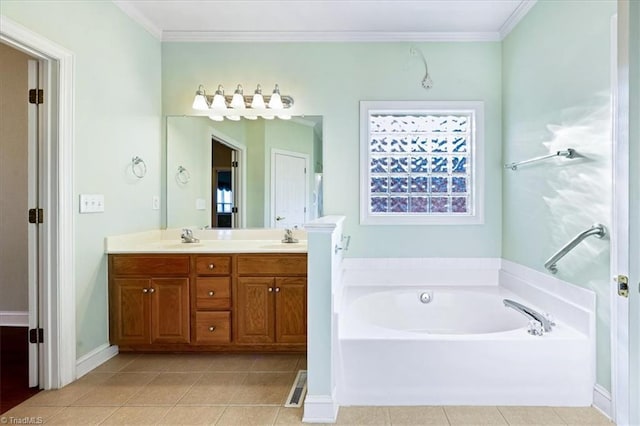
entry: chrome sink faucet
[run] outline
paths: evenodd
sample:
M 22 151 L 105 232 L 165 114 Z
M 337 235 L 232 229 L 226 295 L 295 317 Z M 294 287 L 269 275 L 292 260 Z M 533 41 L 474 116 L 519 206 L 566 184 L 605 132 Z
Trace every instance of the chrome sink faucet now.
M 548 314 L 544 315 L 524 305 L 509 299 L 504 299 L 503 302 L 506 307 L 509 307 L 521 313 L 531 320 L 530 323 L 528 333 L 534 335 L 542 335 L 546 332 L 550 332 L 552 330 L 552 326 L 557 325 L 550 318 Z
M 293 232 L 291 229 L 287 228 L 285 230 L 284 240 L 283 238 L 282 242 L 285 243 L 296 243 L 300 240 L 293 238 Z
M 200 241 L 199 239 L 194 237 L 193 234 L 192 230 L 187 228 L 183 228 L 181 236 L 181 239 L 183 243 L 196 243 Z

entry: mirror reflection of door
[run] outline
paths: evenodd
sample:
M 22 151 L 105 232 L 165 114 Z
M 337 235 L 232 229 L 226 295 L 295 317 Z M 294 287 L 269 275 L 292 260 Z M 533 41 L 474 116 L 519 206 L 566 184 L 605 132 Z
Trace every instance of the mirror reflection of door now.
M 238 227 L 239 221 L 237 220 L 239 193 L 236 183 L 238 182 L 236 174 L 238 173 L 237 151 L 212 137 L 212 215 L 211 222 L 213 227 L 222 228 L 233 228 Z
M 306 222 L 308 206 L 307 192 L 308 182 L 307 174 L 309 157 L 305 154 L 280 150 L 272 150 L 272 226 L 279 228 L 289 228 L 302 227 Z

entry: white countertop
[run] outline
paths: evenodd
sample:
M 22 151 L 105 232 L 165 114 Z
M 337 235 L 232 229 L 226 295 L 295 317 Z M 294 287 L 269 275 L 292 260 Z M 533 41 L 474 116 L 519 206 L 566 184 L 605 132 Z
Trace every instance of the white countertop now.
M 307 247 L 306 232 L 302 230 L 293 230 L 294 238 L 298 239 L 299 243 L 282 243 L 284 233 L 283 229 L 253 229 L 197 230 L 192 228 L 194 236 L 200 240 L 198 243 L 182 243 L 180 237 L 181 229 L 157 230 L 114 236 L 105 237 L 105 252 L 109 254 L 142 253 L 278 253 L 307 253 Z

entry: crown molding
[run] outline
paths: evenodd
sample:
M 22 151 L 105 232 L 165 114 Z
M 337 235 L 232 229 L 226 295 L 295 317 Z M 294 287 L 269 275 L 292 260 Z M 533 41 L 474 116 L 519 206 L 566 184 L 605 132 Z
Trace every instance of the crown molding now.
M 162 42 L 457 42 L 500 41 L 500 34 L 496 32 L 229 32 L 207 31 L 162 31 Z
M 503 24 L 499 30 L 499 39 L 503 40 L 517 25 L 528 13 L 533 7 L 536 4 L 537 0 L 523 0 L 514 11 L 507 19 Z
M 154 37 L 159 40 L 162 40 L 163 36 L 163 30 L 159 28 L 148 19 L 133 5 L 131 1 L 123 0 L 112 0 L 113 3 L 119 8 L 127 15 L 141 26 Z

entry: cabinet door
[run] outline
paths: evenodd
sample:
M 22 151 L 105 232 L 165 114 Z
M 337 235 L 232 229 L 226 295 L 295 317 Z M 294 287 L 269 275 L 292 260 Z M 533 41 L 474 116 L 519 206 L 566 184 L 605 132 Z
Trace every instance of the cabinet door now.
M 190 318 L 189 301 L 189 278 L 153 278 L 151 282 L 151 343 L 190 343 L 190 329 L 189 322 Z
M 150 343 L 150 323 L 149 319 L 150 301 L 148 290 L 150 287 L 150 279 L 121 278 L 123 279 L 113 279 L 111 315 L 112 321 L 111 323 L 113 344 L 127 345 L 128 344 L 146 344 Z
M 276 278 L 275 299 L 275 312 L 276 316 L 275 321 L 276 341 L 279 343 L 306 343 L 307 329 L 307 325 L 306 278 L 300 277 Z
M 274 285 L 275 279 L 268 277 L 240 277 L 237 282 L 237 339 L 238 343 L 274 343 Z

